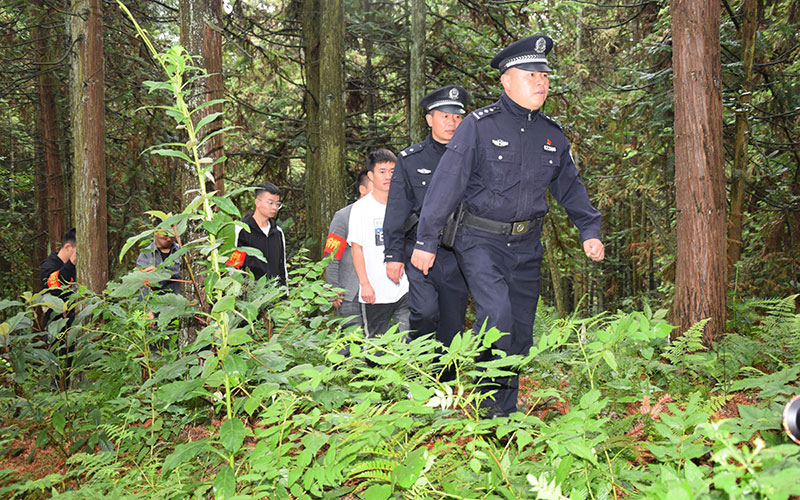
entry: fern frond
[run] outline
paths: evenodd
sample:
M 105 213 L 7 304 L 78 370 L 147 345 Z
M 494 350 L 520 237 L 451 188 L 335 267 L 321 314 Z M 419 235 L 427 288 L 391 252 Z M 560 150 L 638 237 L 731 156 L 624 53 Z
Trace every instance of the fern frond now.
M 762 339 L 772 348 L 788 357 L 789 362 L 798 362 L 798 350 L 800 350 L 800 314 L 795 314 L 795 303 L 799 294 L 795 294 L 784 299 L 774 301 L 768 306 L 764 323 Z
M 702 342 L 702 337 L 705 326 L 711 318 L 706 318 L 693 325 L 684 334 L 673 341 L 670 345 L 666 347 L 663 356 L 667 358 L 673 365 L 680 365 L 685 361 L 684 357 L 694 352 L 701 350 L 705 348 Z
M 357 474 L 348 475 L 347 478 L 349 480 L 373 480 L 381 482 L 392 483 L 391 475 L 391 471 L 387 472 L 375 470 L 373 471 L 365 471 L 361 473 Z
M 349 476 L 353 476 L 359 474 L 369 471 L 380 471 L 390 473 L 398 464 L 398 462 L 394 461 L 378 459 L 368 460 L 360 462 L 354 465 L 349 472 Z
M 795 313 L 795 304 L 799 293 L 785 298 L 769 302 L 766 313 L 765 328 L 769 329 L 780 328 L 787 319 L 791 321 L 797 319 L 797 315 Z
M 727 394 L 723 393 L 718 395 L 712 395 L 710 399 L 706 403 L 702 405 L 702 411 L 712 413 L 712 414 L 717 412 L 724 407 L 725 407 L 728 401 L 733 398 L 734 394 L 730 393 Z

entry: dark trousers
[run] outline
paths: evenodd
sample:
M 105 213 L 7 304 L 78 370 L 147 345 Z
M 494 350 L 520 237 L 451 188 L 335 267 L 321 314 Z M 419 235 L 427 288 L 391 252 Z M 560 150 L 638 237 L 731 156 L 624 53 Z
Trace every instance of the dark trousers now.
M 343 300 L 337 312 L 340 316 L 347 317 L 351 318 L 341 326 L 343 329 L 351 326 L 359 326 L 363 327 L 364 323 L 363 323 L 361 303 L 358 300 L 358 296 L 356 299 L 352 301 Z
M 389 330 L 392 318 L 399 324 L 399 331 L 407 331 L 409 328 L 409 312 L 407 302 L 408 294 L 404 294 L 397 302 L 391 303 L 381 303 L 371 304 L 361 303 L 364 330 L 367 337 L 379 337 Z
M 409 262 L 404 265 L 409 281 L 408 305 L 410 312 L 410 326 L 413 338 L 431 333 L 436 331 L 436 339 L 446 346 L 450 344 L 456 333 L 463 331 L 469 294 L 464 276 L 460 269 L 454 252 L 440 247 L 437 251 L 434 265 L 426 276 Z
M 540 240 L 540 228 L 525 234 L 504 236 L 490 233 L 468 227 L 461 227 L 456 242 L 456 253 L 476 306 L 475 331 L 479 331 L 485 320 L 488 328 L 495 327 L 510 334 L 500 338 L 492 347 L 510 355 L 526 355 L 532 346 L 533 326 L 540 289 L 540 271 L 543 249 Z M 507 415 L 517 410 L 519 376 L 495 378 L 481 386 L 482 391 L 495 390 L 494 400 L 485 401 L 484 406 L 494 406 Z M 491 353 L 483 354 L 483 360 L 491 359 Z

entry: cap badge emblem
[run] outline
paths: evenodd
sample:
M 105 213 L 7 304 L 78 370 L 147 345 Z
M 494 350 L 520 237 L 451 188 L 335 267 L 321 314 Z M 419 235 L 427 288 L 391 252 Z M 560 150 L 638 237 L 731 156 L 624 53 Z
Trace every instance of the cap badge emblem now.
M 454 100 L 459 98 L 459 92 L 457 88 L 454 87 L 450 89 L 448 94 L 449 98 Z
M 502 139 L 493 139 L 492 142 L 496 147 L 505 147 L 509 145 L 510 144 L 506 141 Z
M 535 44 L 535 51 L 538 53 L 544 53 L 546 48 L 546 42 L 545 38 L 538 38 Z

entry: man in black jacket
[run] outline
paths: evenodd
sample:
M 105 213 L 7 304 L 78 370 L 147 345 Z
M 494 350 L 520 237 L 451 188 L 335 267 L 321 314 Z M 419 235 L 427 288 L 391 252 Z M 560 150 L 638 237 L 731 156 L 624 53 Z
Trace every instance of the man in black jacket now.
M 51 289 L 50 293 L 66 301 L 72 293 L 72 289 L 76 279 L 76 269 L 75 264 L 77 251 L 76 250 L 76 237 L 74 229 L 64 234 L 62 238 L 61 247 L 58 251 L 53 251 L 40 265 L 40 279 L 44 289 Z M 45 315 L 45 324 L 49 323 L 53 311 L 48 309 Z
M 466 282 L 452 250 L 442 247 L 438 248 L 436 265 L 426 276 L 409 264 L 416 240 L 416 222 L 419 218 L 428 187 L 439 162 L 465 113 L 465 105 L 469 98 L 468 92 L 462 87 L 455 85 L 447 85 L 434 90 L 420 100 L 419 105 L 425 112 L 430 131 L 424 141 L 410 146 L 399 153 L 389 192 L 384 225 L 386 274 L 396 284 L 404 272 L 408 275 L 409 286 L 408 303 L 410 315 L 411 338 L 436 332 L 436 339 L 448 347 L 456 333 L 464 330 L 465 316 L 469 295 Z M 445 377 L 453 375 L 448 372 Z
M 281 193 L 279 188 L 272 183 L 266 182 L 258 185 L 255 191 L 255 210 L 247 214 L 242 221 L 250 228 L 249 232 L 238 226 L 235 229 L 235 246 L 239 248 L 229 259 L 228 264 L 238 269 L 245 267 L 252 272 L 256 281 L 264 275 L 268 280 L 275 278 L 281 286 L 286 286 L 288 277 L 286 266 L 285 247 L 285 238 L 282 230 L 277 225 L 274 219 L 282 205 L 280 199 Z M 264 259 L 255 255 L 253 249 L 260 251 Z
M 60 249 L 51 253 L 40 265 L 40 279 L 44 289 L 49 289 L 48 293 L 57 296 L 66 302 L 74 292 L 76 284 L 76 269 L 75 265 L 77 252 L 75 230 L 73 229 L 63 235 Z M 61 330 L 49 332 L 47 341 L 64 360 L 57 382 L 59 389 L 63 391 L 69 386 L 74 346 L 70 344 L 68 332 L 75 318 L 75 313 L 73 309 L 61 312 L 50 308 L 45 308 L 44 323 L 45 330 L 50 323 L 66 317 L 66 323 L 61 326 Z

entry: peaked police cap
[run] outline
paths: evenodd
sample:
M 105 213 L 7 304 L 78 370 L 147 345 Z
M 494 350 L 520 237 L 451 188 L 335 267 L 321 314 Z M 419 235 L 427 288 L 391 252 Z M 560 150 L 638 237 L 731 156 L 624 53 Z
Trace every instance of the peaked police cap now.
M 504 48 L 495 55 L 490 64 L 492 68 L 499 69 L 501 74 L 511 68 L 518 68 L 529 71 L 547 72 L 551 72 L 546 56 L 552 50 L 554 43 L 552 39 L 548 36 L 539 34 L 527 37 L 517 41 Z
M 465 105 L 471 95 L 462 87 L 457 85 L 448 85 L 436 89 L 424 96 L 419 102 L 419 106 L 423 108 L 428 113 L 437 110 L 447 113 L 466 114 Z

